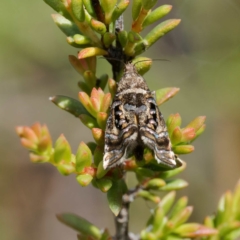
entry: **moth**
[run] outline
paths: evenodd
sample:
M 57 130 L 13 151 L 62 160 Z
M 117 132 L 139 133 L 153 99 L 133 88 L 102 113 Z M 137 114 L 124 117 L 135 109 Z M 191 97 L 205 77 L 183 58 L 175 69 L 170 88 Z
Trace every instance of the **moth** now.
M 161 164 L 165 165 L 170 168 L 178 167 L 178 160 L 171 148 L 171 144 L 164 119 L 156 103 L 154 91 L 150 91 L 144 79 L 137 71 L 135 66 L 128 62 L 125 66 L 124 73 L 118 84 L 117 91 L 110 109 L 110 114 L 107 120 L 105 135 L 105 141 L 103 163 L 104 169 L 112 168 L 123 163 L 131 153 L 134 155 L 137 161 L 143 159 L 144 147 L 148 147 L 153 151 L 156 161 Z

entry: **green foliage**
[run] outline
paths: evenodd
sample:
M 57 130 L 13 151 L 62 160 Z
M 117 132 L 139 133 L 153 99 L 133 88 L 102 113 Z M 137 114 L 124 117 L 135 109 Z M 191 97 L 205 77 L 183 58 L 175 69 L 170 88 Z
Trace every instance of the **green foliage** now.
M 74 229 L 87 236 L 89 236 L 95 239 L 100 239 L 101 237 L 101 231 L 95 226 L 86 220 L 78 216 L 71 214 L 60 214 L 62 215 L 57 215 L 57 217 L 60 221 Z
M 186 223 L 192 212 L 193 208 L 187 205 L 187 198 L 183 197 L 175 202 L 175 191 L 185 187 L 189 184 L 183 179 L 173 178 L 187 167 L 182 160 L 182 165 L 175 169 L 169 170 L 158 164 L 154 158 L 153 153 L 148 149 L 144 149 L 144 158 L 143 162 L 137 162 L 132 155 L 122 167 L 108 170 L 103 169 L 104 132 L 111 103 L 116 91 L 117 81 L 122 69 L 117 70 L 114 80 L 105 74 L 98 77 L 96 73 L 97 56 L 103 56 L 111 63 L 111 59 L 115 59 L 114 51 L 120 50 L 122 54 L 120 61 L 132 61 L 141 75 L 147 72 L 151 68 L 152 60 L 145 57 L 137 57 L 164 35 L 176 27 L 180 23 L 180 19 L 170 19 L 159 24 L 144 36 L 140 35 L 141 31 L 166 15 L 171 11 L 172 6 L 168 5 L 161 6 L 152 11 L 157 1 L 153 0 L 133 0 L 132 9 L 132 25 L 129 31 L 122 29 L 116 32 L 115 27 L 118 23 L 118 19 L 128 6 L 130 1 L 126 0 L 115 1 L 109 0 L 96 1 L 94 5 L 91 0 L 43 0 L 58 13 L 52 16 L 54 21 L 67 37 L 67 42 L 72 46 L 80 49 L 77 56 L 70 55 L 69 60 L 74 69 L 80 74 L 83 80 L 77 83 L 81 90 L 79 94 L 79 101 L 68 97 L 58 95 L 50 98 L 52 102 L 62 109 L 78 117 L 83 124 L 91 130 L 95 142 L 85 143 L 81 142 L 76 154 L 72 153 L 70 145 L 63 135 L 59 137 L 53 147 L 51 138 L 47 128 L 37 123 L 30 127 L 17 127 L 17 132 L 21 139 L 21 144 L 30 151 L 30 158 L 34 163 L 47 162 L 55 166 L 62 175 L 75 174 L 77 182 L 82 186 L 92 185 L 107 195 L 108 204 L 115 216 L 119 214 L 125 201 L 130 202 L 139 197 L 157 204 L 150 218 L 147 222 L 145 229 L 141 231 L 141 239 L 163 239 L 170 240 L 199 238 L 212 240 L 219 239 L 237 239 L 240 235 L 240 184 L 238 184 L 234 193 L 228 192 L 221 198 L 216 215 L 207 217 L 203 225 L 196 223 Z M 185 127 L 181 128 L 181 116 L 177 113 L 169 116 L 166 122 L 174 154 L 184 154 L 191 153 L 194 149 L 192 142 L 203 133 L 205 126 L 205 117 L 201 116 L 196 118 Z M 101 231 L 95 226 L 83 218 L 70 214 L 60 214 L 57 219 L 79 232 L 78 239 L 112 239 L 107 230 Z M 156 101 L 159 106 L 178 93 L 179 88 L 164 88 L 156 91 Z M 134 189 L 128 189 L 124 179 L 125 172 L 133 172 L 138 182 Z M 158 192 L 169 192 L 161 199 Z M 109 92 L 103 90 L 107 84 Z
M 214 238 L 215 237 L 208 237 L 204 239 L 208 240 L 212 240 L 219 239 L 230 240 L 239 239 L 240 235 L 240 181 L 238 181 L 238 182 L 233 193 L 231 191 L 227 191 L 221 198 L 219 202 L 217 212 L 215 215 L 209 216 L 205 218 L 204 225 L 208 227 L 215 228 L 218 230 L 218 236 Z
M 107 193 L 107 197 L 110 209 L 111 209 L 115 216 L 117 216 L 119 213 L 122 207 L 122 198 L 123 194 L 127 192 L 127 187 L 125 181 L 122 179 L 118 179 L 120 180 L 113 180 L 112 186 Z
M 168 240 L 173 239 L 182 239 L 186 237 L 194 238 L 216 234 L 217 232 L 216 230 L 203 226 L 199 224 L 191 223 L 185 223 L 191 215 L 193 209 L 191 206 L 187 206 L 187 201 L 186 197 L 180 198 L 174 205 L 175 196 L 175 192 L 170 192 L 164 197 L 156 207 L 153 213 L 148 220 L 146 228 L 141 232 L 141 239 L 164 239 Z

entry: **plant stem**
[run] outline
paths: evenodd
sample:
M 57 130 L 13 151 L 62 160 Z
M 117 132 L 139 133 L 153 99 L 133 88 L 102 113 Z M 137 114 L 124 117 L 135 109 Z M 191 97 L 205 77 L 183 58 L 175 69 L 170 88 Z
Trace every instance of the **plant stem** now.
M 115 237 L 116 240 L 130 240 L 128 232 L 129 214 L 129 207 L 130 203 L 128 202 L 123 202 L 123 205 L 121 210 L 117 217 L 115 217 L 116 234 Z
M 114 238 L 116 240 L 137 240 L 140 238 L 139 237 L 131 233 L 129 233 L 129 226 L 128 228 L 129 222 L 129 210 L 130 204 L 136 197 L 138 192 L 142 189 L 139 185 L 135 188 L 130 190 L 125 194 L 124 194 L 122 199 L 123 203 L 122 204 L 122 208 L 119 214 L 115 218 L 116 234 Z

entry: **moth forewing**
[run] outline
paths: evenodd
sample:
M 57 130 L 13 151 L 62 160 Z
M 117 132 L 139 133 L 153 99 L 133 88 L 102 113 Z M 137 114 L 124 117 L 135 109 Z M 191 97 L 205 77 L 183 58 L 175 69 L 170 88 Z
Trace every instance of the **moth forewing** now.
M 126 64 L 124 73 L 118 84 L 117 92 L 114 99 L 110 110 L 110 114 L 107 122 L 105 134 L 105 145 L 104 150 L 103 165 L 105 169 L 114 167 L 123 163 L 129 154 L 134 154 L 137 160 L 142 160 L 144 147 L 148 147 L 154 152 L 154 156 L 157 162 L 167 166 L 170 168 L 174 168 L 178 166 L 175 155 L 171 149 L 171 144 L 164 119 L 156 104 L 155 91 L 151 92 L 142 76 L 138 74 L 135 66 L 130 63 Z
M 116 95 L 112 104 L 109 117 L 107 123 L 105 133 L 105 143 L 104 150 L 103 165 L 104 169 L 111 168 L 121 164 L 126 160 L 127 156 L 127 151 L 131 148 L 130 146 L 136 141 L 137 135 L 137 125 L 133 123 L 131 124 L 127 124 L 125 118 L 129 118 L 122 108 L 122 103 L 118 100 L 122 98 Z

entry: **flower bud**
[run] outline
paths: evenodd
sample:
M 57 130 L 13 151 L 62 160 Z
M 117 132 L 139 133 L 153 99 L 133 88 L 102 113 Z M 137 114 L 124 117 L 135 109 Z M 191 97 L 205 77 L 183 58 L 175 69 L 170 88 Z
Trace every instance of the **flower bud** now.
M 182 137 L 181 141 L 184 142 L 188 142 L 194 139 L 196 135 L 195 130 L 194 128 L 184 128 L 182 131 Z

